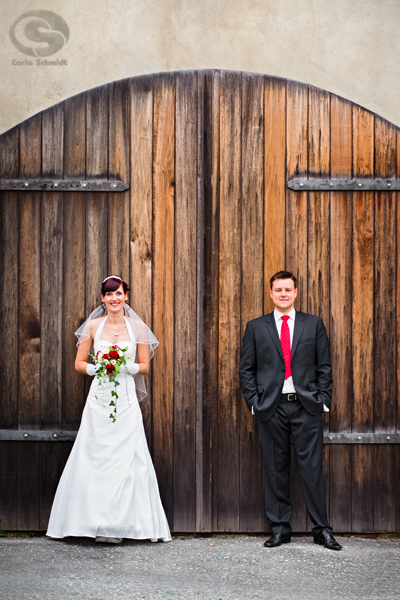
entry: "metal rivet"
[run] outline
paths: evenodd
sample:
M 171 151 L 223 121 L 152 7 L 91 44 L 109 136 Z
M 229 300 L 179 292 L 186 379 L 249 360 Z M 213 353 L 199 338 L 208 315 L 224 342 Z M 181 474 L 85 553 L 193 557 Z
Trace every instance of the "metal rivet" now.
M 56 183 L 54 183 L 54 187 L 57 188 L 58 186 L 58 184 Z
M 112 186 L 114 189 L 118 187 L 117 186 L 114 182 L 114 184 L 112 184 Z
M 360 187 L 362 187 L 362 184 L 360 183 L 357 185 Z
M 53 433 L 53 438 L 57 438 L 57 433 Z
M 390 436 L 386 436 L 388 437 L 385 439 L 390 440 Z
M 88 185 L 86 183 L 82 183 L 82 187 L 86 188 L 85 187 Z
M 391 187 L 391 183 L 387 183 L 387 186 L 390 187 Z
M 329 440 L 332 440 L 334 438 L 331 436 L 329 436 Z
M 301 182 L 299 185 L 302 187 L 305 185 Z
M 30 186 L 29 185 L 27 182 L 23 185 L 26 187 Z
M 331 182 L 329 183 L 330 187 L 333 187 L 333 183 Z
M 26 433 L 23 434 L 24 438 L 28 438 L 28 434 Z
M 360 442 L 362 438 L 359 436 L 357 438 Z

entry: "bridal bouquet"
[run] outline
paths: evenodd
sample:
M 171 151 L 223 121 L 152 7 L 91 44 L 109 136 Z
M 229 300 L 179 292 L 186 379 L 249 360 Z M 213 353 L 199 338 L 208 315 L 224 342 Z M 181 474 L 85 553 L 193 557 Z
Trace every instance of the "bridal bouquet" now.
M 120 349 L 118 346 L 114 345 L 109 347 L 105 347 L 98 351 L 96 355 L 90 354 L 94 362 L 96 370 L 96 376 L 99 381 L 100 386 L 108 381 L 114 383 L 114 388 L 111 392 L 112 399 L 109 405 L 112 409 L 109 417 L 114 423 L 116 420 L 117 407 L 116 402 L 119 396 L 118 395 L 116 389 L 120 383 L 116 379 L 116 377 L 120 371 L 121 365 L 125 365 L 129 357 L 125 357 L 124 354 L 128 348 Z

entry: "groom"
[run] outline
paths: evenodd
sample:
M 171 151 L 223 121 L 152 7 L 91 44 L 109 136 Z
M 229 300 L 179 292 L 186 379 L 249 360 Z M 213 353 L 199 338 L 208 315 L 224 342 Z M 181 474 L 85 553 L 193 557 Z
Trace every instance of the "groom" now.
M 292 510 L 289 492 L 290 449 L 292 437 L 304 498 L 312 522 L 314 542 L 332 550 L 341 550 L 341 546 L 334 538 L 327 517 L 322 458 L 323 436 L 322 411 L 329 411 L 333 386 L 329 344 L 322 318 L 294 310 L 294 305 L 297 294 L 296 277 L 289 272 L 281 270 L 270 279 L 270 295 L 275 306 L 274 312 L 248 322 L 243 341 L 239 372 L 242 392 L 248 406 L 257 419 L 263 454 L 265 485 L 265 507 L 273 534 L 263 545 L 270 548 L 291 542 L 291 527 L 289 522 Z

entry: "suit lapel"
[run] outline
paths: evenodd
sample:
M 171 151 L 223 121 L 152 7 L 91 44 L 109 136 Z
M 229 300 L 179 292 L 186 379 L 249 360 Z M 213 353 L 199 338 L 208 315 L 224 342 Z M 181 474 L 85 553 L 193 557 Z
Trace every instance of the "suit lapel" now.
M 273 312 L 265 316 L 265 324 L 268 331 L 279 353 L 283 360 L 283 354 L 279 338 L 275 320 Z
M 305 322 L 304 314 L 296 311 L 296 315 L 294 327 L 292 347 L 291 352 L 291 356 L 293 356 L 295 352 L 300 338 L 304 328 Z

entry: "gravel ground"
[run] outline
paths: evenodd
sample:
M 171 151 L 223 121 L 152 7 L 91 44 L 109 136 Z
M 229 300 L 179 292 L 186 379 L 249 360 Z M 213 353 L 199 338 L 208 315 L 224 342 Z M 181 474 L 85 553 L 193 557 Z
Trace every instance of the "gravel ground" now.
M 55 541 L 45 537 L 26 539 L 0 538 L 0 598 L 6 600 L 59 600 L 63 599 L 96 600 L 168 599 L 235 600 L 249 599 L 276 600 L 353 600 L 400 600 L 400 537 L 385 539 L 364 539 L 356 537 L 336 537 L 344 547 L 342 552 L 334 552 L 313 544 L 311 537 L 293 537 L 292 543 L 273 549 L 264 549 L 264 536 L 214 536 L 205 538 L 189 537 L 176 537 L 169 543 L 152 543 L 126 540 L 119 546 L 98 544 L 89 539 L 77 538 Z

